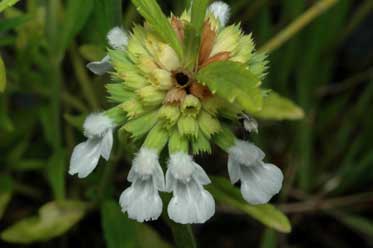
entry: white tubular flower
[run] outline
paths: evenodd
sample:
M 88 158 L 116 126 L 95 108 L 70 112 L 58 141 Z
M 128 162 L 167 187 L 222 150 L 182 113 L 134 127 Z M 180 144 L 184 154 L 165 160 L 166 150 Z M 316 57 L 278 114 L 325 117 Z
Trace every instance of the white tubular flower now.
M 141 148 L 133 161 L 132 167 L 127 178 L 132 184 L 132 185 L 123 192 L 120 197 L 120 203 L 123 212 L 127 212 L 129 218 L 134 219 L 140 222 L 157 219 L 160 215 L 162 211 L 162 201 L 159 195 L 158 191 L 164 191 L 165 186 L 164 175 L 158 160 L 158 154 L 156 150 L 145 148 Z
M 193 161 L 192 157 L 187 154 L 180 152 L 172 154 L 168 163 L 168 169 L 166 173 L 166 190 L 169 192 L 173 192 L 173 196 L 168 206 L 168 214 L 170 218 L 176 222 L 184 224 L 191 223 L 203 223 L 213 216 L 215 211 L 215 203 L 213 198 L 210 193 L 203 188 L 203 185 L 209 184 L 210 181 L 207 175 L 199 165 Z
M 110 46 L 114 49 L 124 49 L 127 47 L 128 43 L 128 36 L 126 32 L 122 29 L 118 27 L 115 27 L 109 31 L 107 35 L 107 39 Z M 102 60 L 98 61 L 91 62 L 87 64 L 87 68 L 93 73 L 98 75 L 102 75 L 109 71 L 112 67 L 110 62 L 110 58 L 107 54 Z
M 96 167 L 101 155 L 105 160 L 109 159 L 113 143 L 113 130 L 115 126 L 111 119 L 106 116 L 102 113 L 95 113 L 89 115 L 86 119 L 83 126 L 84 130 L 84 134 L 88 139 L 75 147 L 71 156 L 69 174 L 72 175 L 78 174 L 78 177 L 81 178 L 87 177 Z
M 252 204 L 263 204 L 268 202 L 273 196 L 279 192 L 282 186 L 283 178 L 283 174 L 279 168 L 272 164 L 264 163 L 263 161 L 265 154 L 258 147 L 251 143 L 240 140 L 236 140 L 235 145 L 229 149 L 228 170 L 231 181 L 233 184 L 241 180 L 241 193 L 246 201 Z
M 223 26 L 224 27 L 227 23 L 230 16 L 230 9 L 229 5 L 221 1 L 216 1 L 211 4 L 208 9 L 220 22 L 221 26 Z

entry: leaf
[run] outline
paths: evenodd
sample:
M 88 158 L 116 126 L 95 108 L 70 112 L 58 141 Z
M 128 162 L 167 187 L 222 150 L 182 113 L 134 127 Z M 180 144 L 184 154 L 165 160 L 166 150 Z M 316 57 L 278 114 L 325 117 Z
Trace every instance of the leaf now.
M 70 44 L 73 39 L 79 32 L 83 28 L 93 8 L 94 1 L 90 0 L 70 0 L 67 2 L 66 11 L 64 17 L 64 21 L 61 28 L 61 36 L 58 42 L 58 51 L 60 56 Z
M 12 180 L 10 176 L 2 175 L 0 175 L 0 219 L 1 219 L 8 204 L 10 200 L 11 199 L 13 186 L 12 185 Z
M 102 59 L 106 54 L 104 50 L 98 46 L 91 44 L 86 44 L 79 47 L 79 51 L 81 55 L 85 60 L 90 61 L 98 61 Z
M 262 111 L 251 113 L 256 117 L 264 119 L 281 120 L 296 120 L 304 118 L 304 113 L 302 109 L 290 100 L 281 96 L 275 92 L 271 91 L 268 96 L 265 96 L 263 102 L 263 107 Z
M 102 226 L 104 233 L 105 240 L 108 248 L 126 248 L 135 247 L 135 239 L 133 238 L 135 234 L 135 223 L 129 220 L 124 213 L 122 213 L 118 202 L 109 200 L 103 203 L 101 207 L 101 214 Z
M 0 3 L 0 13 L 6 9 L 14 5 L 19 1 L 21 0 L 2 0 Z
M 135 247 L 142 248 L 154 247 L 161 248 L 171 248 L 171 246 L 167 242 L 163 240 L 155 230 L 149 226 L 145 224 L 136 223 L 137 239 L 138 237 L 137 246 Z
M 338 214 L 337 216 L 339 220 L 347 226 L 351 228 L 351 229 L 363 234 L 367 235 L 371 237 L 373 236 L 373 221 L 372 219 L 368 219 L 360 216 L 352 215 L 348 214 L 348 215 L 343 214 L 343 215 Z
M 181 59 L 183 56 L 183 52 L 182 47 L 176 34 L 167 18 L 163 13 L 160 7 L 155 0 L 132 0 L 132 2 L 136 7 L 139 12 L 145 19 L 149 25 L 158 35 L 161 39 L 172 47 Z
M 47 174 L 49 182 L 51 186 L 54 197 L 54 198 L 59 200 L 64 198 L 65 194 L 65 179 L 66 175 L 65 166 L 65 158 L 66 156 L 65 151 L 61 150 L 60 151 L 56 151 L 49 159 L 47 169 Z
M 210 64 L 199 71 L 197 75 L 197 80 L 203 84 L 208 86 L 213 93 L 231 102 L 236 102 L 243 107 L 248 112 L 256 112 L 262 109 L 262 94 L 259 88 L 259 79 L 242 64 L 230 61 L 219 61 Z
M 4 63 L 1 56 L 0 57 L 0 92 L 4 92 L 6 85 L 6 72 Z
M 206 13 L 207 7 L 209 1 L 207 0 L 201 0 L 197 1 L 194 1 L 192 5 L 191 12 L 191 24 L 194 28 L 198 35 L 199 33 L 200 35 L 204 21 Z
M 5 32 L 9 30 L 11 30 L 23 24 L 29 20 L 31 19 L 31 17 L 27 15 L 23 15 L 15 17 L 11 18 L 9 18 L 0 21 L 0 32 Z
M 85 213 L 86 207 L 83 202 L 75 201 L 65 201 L 61 202 L 50 202 L 42 206 L 39 210 L 39 214 L 19 221 L 19 222 L 4 230 L 1 234 L 1 239 L 10 243 L 27 244 L 39 241 L 46 241 L 61 235 L 68 231 L 72 227 L 81 220 Z
M 263 224 L 280 232 L 287 233 L 291 232 L 291 226 L 289 221 L 287 217 L 280 211 L 270 204 L 256 205 L 249 205 L 242 197 L 239 190 L 232 185 L 226 178 L 216 177 L 212 179 L 213 183 L 209 185 L 208 188 L 218 202 L 225 204 L 240 210 L 246 213 Z

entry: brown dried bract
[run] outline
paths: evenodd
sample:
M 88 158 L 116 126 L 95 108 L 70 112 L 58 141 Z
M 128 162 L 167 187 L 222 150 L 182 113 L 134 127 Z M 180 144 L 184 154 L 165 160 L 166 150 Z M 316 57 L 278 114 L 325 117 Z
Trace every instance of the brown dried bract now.
M 180 41 L 183 41 L 184 39 L 184 25 L 182 21 L 178 18 L 174 16 L 172 16 L 171 20 L 171 24 L 178 37 Z
M 212 94 L 210 90 L 205 86 L 201 84 L 194 82 L 190 85 L 189 91 L 190 93 L 191 94 L 201 99 L 212 96 Z
M 204 63 L 200 65 L 200 69 L 201 68 L 210 64 L 214 62 L 220 61 L 224 61 L 229 59 L 230 57 L 230 52 L 221 52 L 217 54 L 212 57 L 208 58 Z
M 175 87 L 168 91 L 168 92 L 164 100 L 164 103 L 167 104 L 178 103 L 182 101 L 185 97 L 186 95 L 186 91 L 184 89 Z
M 205 63 L 205 62 L 209 57 L 211 53 L 216 36 L 217 35 L 215 30 L 213 30 L 213 29 L 209 21 L 210 20 L 206 20 L 203 28 L 201 40 L 201 46 L 199 54 L 199 65 L 201 65 Z

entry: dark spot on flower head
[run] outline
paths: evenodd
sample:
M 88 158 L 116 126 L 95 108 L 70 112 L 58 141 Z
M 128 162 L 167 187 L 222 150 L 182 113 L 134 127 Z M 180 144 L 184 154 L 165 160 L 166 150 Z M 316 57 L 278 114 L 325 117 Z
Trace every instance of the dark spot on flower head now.
M 186 86 L 189 83 L 190 79 L 188 75 L 182 72 L 179 72 L 175 73 L 175 79 L 178 85 L 182 87 Z

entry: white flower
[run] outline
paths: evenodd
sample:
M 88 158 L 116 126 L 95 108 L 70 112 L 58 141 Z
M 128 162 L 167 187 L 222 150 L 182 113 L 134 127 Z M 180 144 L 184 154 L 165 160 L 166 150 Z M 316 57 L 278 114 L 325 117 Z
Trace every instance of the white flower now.
M 230 16 L 230 9 L 229 5 L 221 1 L 216 1 L 211 4 L 208 9 L 220 22 L 221 26 L 223 26 L 224 27 L 227 23 Z
M 202 185 L 205 185 L 211 183 L 207 175 L 199 165 L 193 161 L 192 157 L 184 153 L 179 152 L 170 156 L 170 160 L 168 162 L 168 169 L 166 173 L 166 190 L 169 192 L 173 192 L 173 196 L 168 206 L 168 214 L 170 218 L 176 222 L 184 224 L 191 223 L 203 223 L 213 216 L 215 211 L 215 203 L 213 198 L 209 192 L 204 189 Z
M 132 185 L 123 192 L 120 197 L 120 203 L 123 212 L 127 212 L 129 218 L 134 219 L 140 222 L 157 219 L 160 215 L 162 211 L 162 201 L 159 195 L 158 191 L 164 191 L 165 186 L 164 175 L 158 160 L 158 155 L 156 151 L 148 148 L 141 148 L 133 161 L 132 167 L 127 178 L 132 184 Z
M 233 184 L 241 180 L 241 192 L 245 200 L 252 204 L 263 204 L 268 202 L 272 197 L 274 195 L 278 193 L 282 187 L 283 175 L 279 168 L 272 164 L 264 163 L 263 160 L 265 155 L 258 147 L 251 143 L 239 140 L 236 140 L 235 145 L 229 149 L 228 170 L 231 181 Z
M 113 130 L 115 126 L 113 122 L 106 116 L 102 113 L 95 113 L 89 115 L 86 119 L 83 126 L 84 130 L 84 134 L 88 139 L 84 142 L 77 145 L 74 149 L 71 157 L 70 164 L 69 174 L 72 175 L 78 174 L 78 177 L 81 178 L 87 177 L 96 167 L 101 155 L 105 160 L 109 159 L 113 143 Z
M 258 133 L 258 122 L 252 117 L 245 113 L 242 113 L 240 116 L 240 117 L 243 121 L 243 125 L 245 130 L 249 132 L 253 132 Z
M 127 47 L 128 43 L 128 36 L 126 32 L 122 29 L 118 27 L 115 27 L 109 31 L 107 35 L 107 39 L 110 46 L 115 49 L 124 49 Z M 112 68 L 110 61 L 110 58 L 107 54 L 102 60 L 98 61 L 91 62 L 87 64 L 87 68 L 92 72 L 98 75 L 102 75 L 104 74 Z

